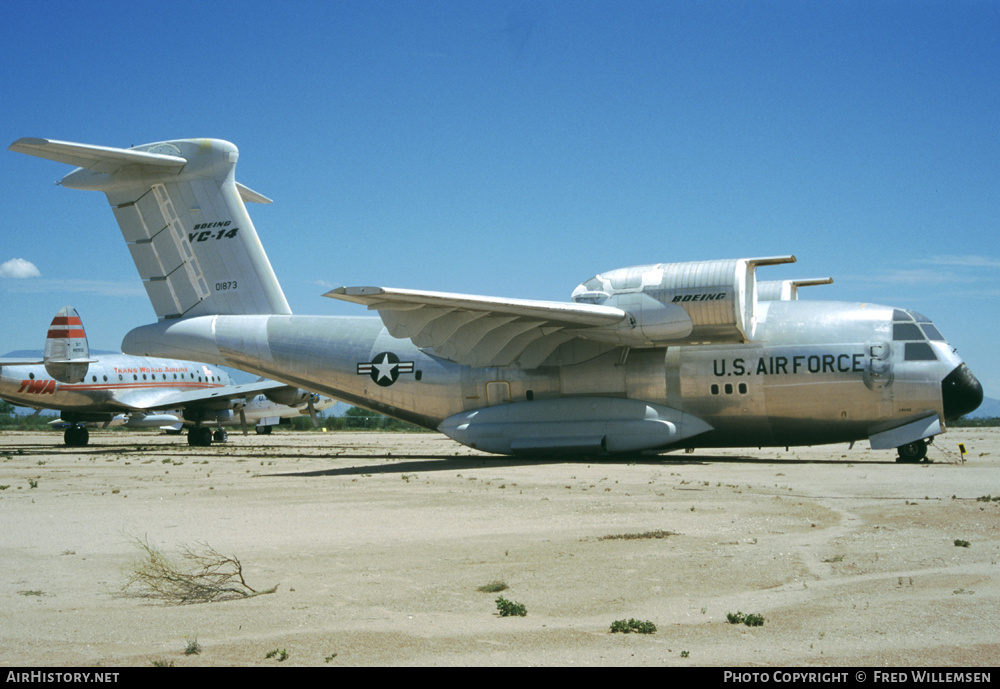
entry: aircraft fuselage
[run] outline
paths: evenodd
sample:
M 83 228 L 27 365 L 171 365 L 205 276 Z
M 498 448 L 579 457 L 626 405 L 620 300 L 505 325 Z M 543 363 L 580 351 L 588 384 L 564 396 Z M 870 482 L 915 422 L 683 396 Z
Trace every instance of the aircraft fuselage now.
M 944 421 L 978 406 L 982 389 L 944 391 L 943 381 L 964 365 L 954 349 L 932 329 L 920 330 L 920 315 L 885 306 L 836 302 L 775 301 L 759 303 L 754 341 L 747 343 L 614 349 L 579 363 L 523 369 L 513 366 L 471 367 L 431 355 L 406 340 L 390 336 L 379 319 L 311 316 L 214 316 L 162 322 L 133 330 L 122 345 L 128 351 L 169 355 L 172 347 L 212 362 L 229 365 L 299 386 L 429 428 L 441 428 L 444 421 L 461 413 L 512 403 L 537 404 L 553 400 L 633 400 L 695 416 L 711 428 L 664 447 L 776 446 L 846 442 L 870 438 L 888 429 L 932 416 Z M 457 437 L 461 442 L 495 451 L 492 446 Z

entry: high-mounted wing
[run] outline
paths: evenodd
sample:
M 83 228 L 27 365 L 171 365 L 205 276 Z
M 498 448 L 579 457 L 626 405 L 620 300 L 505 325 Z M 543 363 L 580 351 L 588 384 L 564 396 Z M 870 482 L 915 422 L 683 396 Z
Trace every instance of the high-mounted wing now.
M 756 267 L 794 262 L 794 256 L 766 257 L 638 266 L 603 273 L 575 288 L 572 302 L 536 301 L 376 287 L 340 287 L 323 296 L 359 303 L 377 311 L 391 336 L 410 339 L 416 346 L 458 363 L 475 366 L 518 366 L 527 369 L 546 364 L 569 365 L 617 347 L 639 348 L 669 345 L 748 342 L 753 336 L 757 298 Z
M 366 305 L 369 309 L 378 311 L 389 333 L 395 337 L 411 339 L 416 346 L 431 350 L 435 355 L 472 366 L 491 366 L 510 365 L 516 361 L 524 368 L 536 367 L 559 346 L 578 336 L 580 329 L 613 327 L 628 321 L 628 314 L 619 308 L 600 305 L 496 298 L 472 295 L 374 287 L 341 287 L 328 292 L 324 296 Z

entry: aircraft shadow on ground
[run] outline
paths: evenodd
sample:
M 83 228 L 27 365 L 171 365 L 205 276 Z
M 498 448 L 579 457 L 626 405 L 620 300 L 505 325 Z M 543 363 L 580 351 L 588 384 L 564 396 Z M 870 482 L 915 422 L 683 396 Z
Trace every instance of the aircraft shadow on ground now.
M 639 464 L 660 467 L 703 466 L 714 464 L 806 465 L 850 465 L 858 462 L 841 459 L 763 459 L 745 456 L 706 456 L 680 457 L 663 455 L 625 458 L 585 457 L 578 458 L 558 457 L 477 457 L 442 455 L 407 455 L 405 459 L 388 463 L 357 465 L 315 470 L 267 473 L 257 473 L 262 477 L 293 477 L 346 476 L 464 470 L 559 465 L 597 465 L 606 466 Z M 372 460 L 397 460 L 396 456 L 379 456 L 367 454 L 341 454 L 331 459 Z M 880 461 L 864 460 L 864 464 L 895 464 L 895 461 Z
M 714 464 L 807 465 L 896 464 L 894 457 L 883 460 L 835 458 L 824 459 L 808 458 L 763 458 L 743 455 L 735 456 L 684 454 L 670 454 L 621 457 L 589 457 L 561 455 L 524 457 L 512 456 L 474 456 L 431 454 L 396 455 L 372 453 L 350 453 L 332 452 L 326 455 L 298 451 L 296 446 L 267 445 L 250 447 L 246 456 L 240 458 L 250 461 L 261 459 L 270 462 L 285 460 L 366 460 L 380 463 L 297 471 L 257 472 L 258 477 L 290 477 L 345 476 L 463 470 L 564 464 L 569 465 L 593 464 L 607 465 L 639 464 L 664 467 L 699 466 Z M 45 443 L 23 443 L 4 448 L 4 454 L 15 456 L 31 456 L 70 453 L 86 456 L 103 456 L 109 454 L 138 458 L 145 456 L 166 456 L 206 460 L 232 458 L 231 450 L 242 449 L 231 445 L 213 445 L 210 450 L 180 444 L 126 445 L 92 443 L 85 447 L 70 447 Z

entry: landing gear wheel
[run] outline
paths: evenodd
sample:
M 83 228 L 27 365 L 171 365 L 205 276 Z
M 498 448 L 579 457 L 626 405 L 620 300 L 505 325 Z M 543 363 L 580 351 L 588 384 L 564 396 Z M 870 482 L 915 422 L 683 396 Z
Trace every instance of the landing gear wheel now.
M 919 440 L 899 447 L 897 448 L 898 456 L 896 461 L 899 463 L 916 463 L 920 462 L 926 458 L 928 445 L 927 440 Z
M 89 440 L 89 432 L 87 428 L 83 426 L 75 425 L 66 429 L 64 433 L 64 443 L 68 446 L 80 447 L 88 445 Z
M 210 446 L 212 441 L 212 436 L 213 436 L 211 428 L 203 426 L 197 426 L 188 432 L 188 444 L 192 446 Z
M 214 432 L 213 437 L 213 441 L 217 443 L 222 443 L 227 442 L 228 438 L 228 432 L 223 429 L 219 429 Z
M 270 435 L 272 431 L 272 426 L 255 426 L 255 430 L 258 435 Z

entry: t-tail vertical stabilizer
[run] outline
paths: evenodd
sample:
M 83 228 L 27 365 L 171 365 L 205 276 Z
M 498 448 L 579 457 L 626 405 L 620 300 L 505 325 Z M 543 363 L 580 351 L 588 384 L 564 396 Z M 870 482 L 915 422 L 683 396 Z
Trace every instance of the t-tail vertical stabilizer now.
M 24 137 L 10 145 L 10 150 L 79 166 L 59 183 L 71 188 L 105 192 L 159 320 L 218 314 L 291 314 L 287 302 L 243 202 L 271 203 L 267 198 L 235 182 L 234 172 L 239 150 L 226 140 L 194 139 L 155 143 L 124 149 Z

